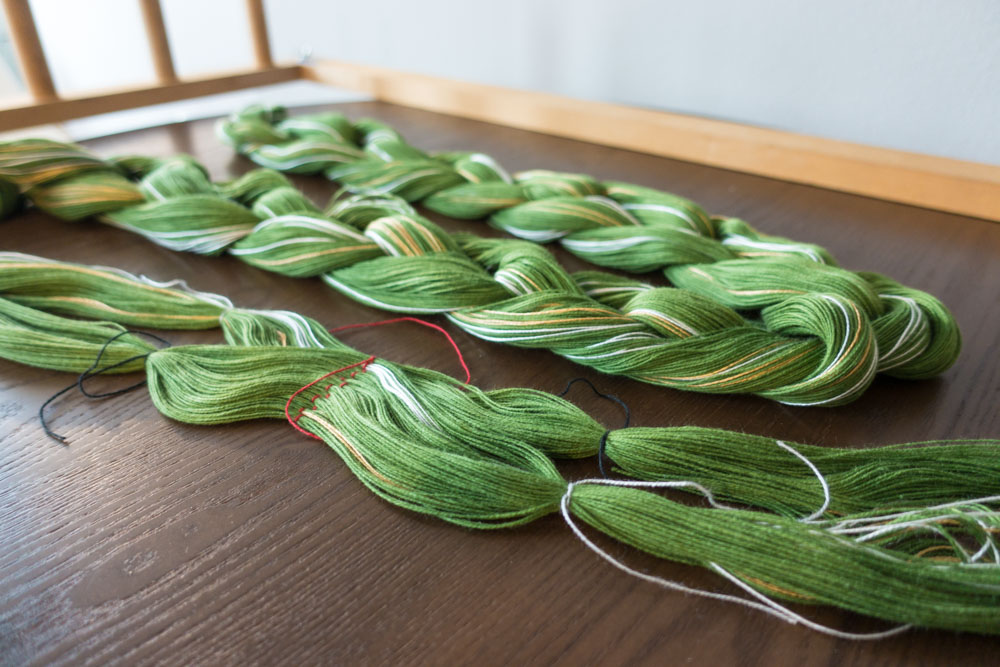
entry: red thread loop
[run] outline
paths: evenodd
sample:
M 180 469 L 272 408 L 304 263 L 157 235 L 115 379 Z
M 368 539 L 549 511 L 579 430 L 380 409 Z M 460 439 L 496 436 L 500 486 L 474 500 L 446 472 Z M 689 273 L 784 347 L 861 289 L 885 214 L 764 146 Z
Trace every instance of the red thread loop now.
M 366 372 L 369 365 L 377 358 L 373 355 L 362 361 L 328 372 L 302 387 L 292 394 L 286 403 L 284 413 L 287 421 L 298 431 L 314 439 L 323 440 L 299 426 L 298 421 L 307 407 L 301 406 L 293 418 L 290 413 L 291 404 L 301 393 L 325 379 L 337 375 L 346 371 L 360 367 L 360 372 Z M 329 329 L 331 333 L 349 329 L 373 327 L 405 321 L 413 322 L 436 330 L 444 335 L 455 351 L 462 368 L 466 374 L 465 384 L 471 382 L 471 374 L 458 345 L 447 331 L 440 326 L 417 318 L 409 317 L 401 317 L 388 320 L 368 323 L 353 324 Z M 312 397 L 309 407 L 315 409 L 315 402 L 321 396 L 329 397 L 329 390 L 335 385 L 342 387 L 346 385 L 350 379 L 355 377 L 358 371 L 354 370 L 347 378 L 338 377 L 339 384 L 335 381 L 325 386 Z
M 321 438 L 307 431 L 298 425 L 298 421 L 306 407 L 301 407 L 294 418 L 290 414 L 291 405 L 295 398 L 306 390 L 327 378 L 338 374 L 344 371 L 355 368 L 360 366 L 362 372 L 366 372 L 368 365 L 375 360 L 376 356 L 372 356 L 360 362 L 343 367 L 327 373 L 300 388 L 292 394 L 286 403 L 284 411 L 287 420 L 295 429 L 313 439 L 322 440 Z M 314 405 L 317 398 L 325 392 L 328 392 L 333 383 L 332 383 L 314 396 L 310 403 Z M 350 376 L 353 377 L 354 373 Z
M 407 321 L 422 325 L 436 330 L 444 335 L 456 353 L 462 368 L 466 374 L 466 378 L 464 382 L 467 384 L 471 381 L 471 374 L 458 345 L 447 331 L 439 325 L 416 318 L 406 316 L 382 321 L 367 323 L 352 324 L 334 328 L 328 330 L 329 332 L 334 333 L 339 331 L 351 329 L 373 327 Z

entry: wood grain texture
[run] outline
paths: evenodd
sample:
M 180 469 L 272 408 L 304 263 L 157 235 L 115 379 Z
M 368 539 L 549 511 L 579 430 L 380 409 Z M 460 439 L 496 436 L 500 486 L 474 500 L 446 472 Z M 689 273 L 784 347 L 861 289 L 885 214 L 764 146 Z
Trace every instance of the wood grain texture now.
M 346 62 L 322 60 L 303 67 L 304 78 L 371 93 L 377 100 L 627 149 L 905 203 L 1000 221 L 1000 165 L 988 165 L 876 147 L 711 119 L 524 90 L 511 89 Z
M 215 664 L 474 663 L 823 665 L 980 664 L 995 660 L 996 639 L 920 630 L 874 644 L 833 640 L 741 608 L 661 590 L 612 569 L 583 547 L 555 516 L 514 531 L 472 532 L 392 507 L 365 490 L 331 451 L 276 420 L 206 428 L 178 424 L 158 415 L 142 390 L 105 402 L 69 397 L 54 406 L 52 425 L 72 442 L 62 447 L 43 437 L 35 415 L 42 400 L 72 380 L 67 375 L 0 362 L 0 660 L 12 664 Z M 352 116 L 370 115 L 389 122 L 427 149 L 482 149 L 513 170 L 536 167 L 576 171 L 673 190 L 703 203 L 709 211 L 741 216 L 765 231 L 823 244 L 848 268 L 876 270 L 941 297 L 953 310 L 963 330 L 966 349 L 955 367 L 935 381 L 911 382 L 880 378 L 856 404 L 833 409 L 790 408 L 752 397 L 702 395 L 659 388 L 595 373 L 543 351 L 517 350 L 472 338 L 439 318 L 466 354 L 475 382 L 482 387 L 527 386 L 558 392 L 570 378 L 584 376 L 628 402 L 638 426 L 693 424 L 746 430 L 789 440 L 849 446 L 938 438 L 1000 436 L 1000 302 L 1000 226 L 987 222 L 379 103 L 339 105 Z M 286 278 L 253 269 L 232 257 L 206 258 L 161 249 L 133 234 L 92 222 L 63 223 L 38 213 L 3 222 L 3 248 L 74 261 L 108 263 L 160 279 L 185 278 L 196 288 L 225 293 L 243 306 L 291 308 L 333 326 L 382 319 L 387 315 L 347 300 L 315 281 Z M 90 141 L 97 153 L 195 154 L 218 179 L 252 167 L 216 142 L 209 122 L 194 122 Z M 414 325 L 343 332 L 343 340 L 375 355 L 460 374 L 455 356 L 439 335 Z M 708 571 L 649 559 L 624 546 L 603 543 L 632 565 L 700 588 L 739 593 Z M 847 630 L 875 630 L 884 624 L 832 609 L 800 607 L 811 618 Z M 621 423 L 616 407 L 577 386 L 569 396 L 611 427 Z M 335 187 L 316 179 L 297 179 L 315 201 L 324 203 Z M 596 475 L 595 461 L 560 466 L 570 478 Z M 217 332 L 167 334 L 175 343 L 218 340 Z M 446 228 L 498 235 L 482 223 L 441 221 Z M 567 266 L 585 265 L 559 251 Z

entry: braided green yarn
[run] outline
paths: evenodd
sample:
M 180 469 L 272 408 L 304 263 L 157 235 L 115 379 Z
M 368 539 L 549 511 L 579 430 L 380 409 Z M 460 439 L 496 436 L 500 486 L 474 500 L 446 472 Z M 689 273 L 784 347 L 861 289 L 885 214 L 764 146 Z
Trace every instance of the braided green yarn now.
M 413 201 L 411 182 L 424 180 L 428 161 L 450 166 L 465 182 L 440 190 L 423 200 L 425 207 L 451 217 L 478 218 L 493 214 L 491 223 L 516 235 L 536 241 L 559 239 L 566 249 L 599 265 L 640 272 L 668 266 L 667 275 L 676 285 L 702 291 L 735 308 L 757 308 L 773 303 L 784 294 L 803 292 L 836 293 L 856 300 L 871 317 L 883 313 L 888 299 L 859 280 L 858 275 L 878 283 L 879 275 L 828 271 L 824 265 L 835 266 L 833 258 L 821 247 L 762 235 L 738 218 L 710 218 L 697 204 L 669 193 L 621 182 L 600 183 L 589 177 L 536 170 L 519 174 L 513 179 L 487 155 L 449 152 L 432 157 L 406 144 L 400 135 L 383 124 L 362 119 L 354 126 L 338 113 L 287 119 L 283 108 L 251 107 L 219 125 L 220 135 L 254 161 L 281 170 L 287 161 L 298 174 L 322 171 L 355 192 L 394 192 Z M 933 319 L 940 338 L 919 371 L 886 369 L 891 374 L 912 379 L 940 374 L 955 361 L 961 344 L 951 316 Z M 719 261 L 722 273 L 733 278 L 728 285 L 713 284 L 716 276 L 692 271 L 690 265 L 703 265 Z M 344 144 L 364 151 L 360 161 L 352 151 L 331 156 L 329 146 Z M 775 263 L 768 258 L 801 259 L 809 264 Z M 753 258 L 753 264 L 729 263 L 736 257 Z M 930 308 L 938 316 L 940 307 Z
M 799 293 L 830 293 L 853 300 L 873 319 L 898 307 L 880 288 L 881 276 L 836 270 L 834 258 L 818 246 L 760 234 L 741 219 L 708 216 L 699 205 L 675 195 L 632 184 L 613 182 L 601 183 L 588 176 L 535 170 L 510 176 L 490 157 L 476 153 L 447 153 L 431 156 L 407 144 L 398 133 L 381 123 L 365 119 L 353 124 L 336 113 L 287 119 L 284 108 L 251 107 L 219 124 L 219 134 L 239 151 L 264 166 L 301 173 L 323 173 L 352 192 L 395 194 L 449 217 L 472 219 L 490 216 L 492 225 L 537 243 L 558 240 L 568 251 L 599 265 L 640 273 L 662 268 L 674 285 L 697 291 L 736 309 L 758 309 Z M 953 321 L 937 302 L 928 309 L 938 342 L 922 356 L 920 370 L 889 368 L 885 372 L 907 378 L 930 377 L 947 369 L 956 359 L 961 344 Z M 916 346 L 927 334 L 927 323 L 918 318 L 917 333 L 905 342 L 907 347 Z M 352 149 L 334 153 L 333 145 Z M 449 175 L 461 181 L 451 186 Z
M 613 182 L 601 183 L 586 175 L 533 170 L 511 176 L 489 156 L 479 153 L 448 152 L 432 156 L 410 145 L 396 131 L 377 121 L 362 119 L 353 124 L 340 114 L 327 113 L 288 118 L 284 108 L 252 106 L 218 125 L 220 137 L 263 167 L 298 173 L 322 173 L 355 192 L 397 194 L 410 201 L 421 200 L 431 210 L 450 217 L 472 219 L 490 216 L 492 224 L 521 237 L 543 242 L 560 238 L 568 250 L 604 266 L 650 270 L 695 260 L 701 253 L 718 260 L 738 257 L 801 256 L 823 264 L 834 264 L 833 259 L 822 247 L 759 234 L 740 219 L 709 216 L 699 205 L 676 195 L 632 184 Z M 603 241 L 628 241 L 616 251 Z M 704 243 L 703 239 L 719 239 L 721 244 Z M 422 194 L 434 185 L 437 189 L 427 197 Z M 622 236 L 601 236 L 618 230 Z M 634 260 L 629 255 L 646 256 Z
M 961 343 L 952 317 L 936 299 L 873 274 L 858 274 L 792 257 L 675 266 L 667 270 L 693 289 L 658 288 L 594 271 L 572 277 L 541 248 L 523 241 L 483 239 L 467 234 L 450 235 L 415 213 L 404 200 L 388 195 L 336 198 L 325 216 L 275 172 L 257 171 L 216 187 L 192 159 L 120 158 L 99 168 L 94 160 L 59 143 L 60 150 L 35 142 L 7 145 L 0 155 L 0 172 L 29 184 L 24 194 L 42 208 L 50 204 L 33 198 L 37 192 L 74 183 L 73 169 L 81 165 L 83 177 L 101 174 L 125 191 L 145 193 L 148 202 L 126 208 L 115 207 L 101 218 L 173 249 L 212 254 L 226 250 L 256 267 L 296 276 L 318 275 L 336 290 L 374 307 L 413 313 L 446 312 L 455 324 L 484 339 L 528 347 L 545 347 L 587 366 L 660 385 L 712 393 L 754 393 L 795 405 L 838 405 L 858 398 L 879 371 L 915 379 L 937 374 L 950 364 Z M 565 179 L 535 174 L 532 190 L 540 195 L 565 188 Z M 578 193 L 596 187 L 588 179 L 568 180 Z M 752 268 L 742 287 L 731 280 L 745 264 Z M 758 309 L 742 316 L 727 305 Z M 59 216 L 67 213 L 61 205 L 45 209 Z M 101 190 L 90 199 L 95 203 L 109 199 Z
M 515 235 L 541 243 L 558 239 L 567 250 L 599 265 L 638 273 L 663 268 L 673 284 L 709 295 L 713 299 L 737 309 L 758 309 L 798 293 L 832 293 L 853 300 L 873 319 L 889 310 L 903 310 L 878 289 L 882 276 L 832 270 L 836 261 L 821 247 L 763 235 L 739 219 L 709 216 L 697 204 L 675 195 L 632 184 L 616 182 L 601 183 L 587 176 L 534 170 L 511 177 L 488 156 L 474 153 L 444 153 L 433 157 L 405 143 L 397 132 L 378 122 L 363 120 L 353 125 L 337 113 L 287 119 L 284 108 L 251 107 L 220 124 L 219 134 L 239 151 L 264 166 L 283 170 L 287 164 L 298 173 L 323 173 L 355 192 L 394 193 L 449 217 L 472 219 L 490 216 L 492 224 Z M 905 347 L 921 346 L 930 320 L 936 343 L 922 355 L 921 362 L 903 369 L 893 365 L 882 372 L 910 379 L 931 377 L 944 371 L 956 360 L 961 344 L 955 324 L 937 300 L 923 313 L 932 313 L 927 322 L 915 315 L 919 332 L 906 340 Z M 457 185 L 441 186 L 427 197 L 422 194 L 435 181 L 448 182 L 446 166 L 463 181 Z M 335 144 L 362 151 L 330 152 Z M 883 325 L 876 328 L 883 333 L 890 327 Z
M 224 298 L 183 287 L 151 288 L 151 282 L 117 270 L 59 263 L 21 255 L 18 262 L 0 262 L 0 285 L 45 285 L 47 298 L 28 308 L 42 314 L 61 307 L 60 295 L 103 304 L 111 317 L 132 318 L 137 326 L 170 323 L 166 315 L 188 316 L 213 305 L 228 344 L 181 346 L 151 352 L 145 364 L 153 404 L 164 414 L 189 423 L 216 424 L 249 419 L 293 416 L 298 426 L 326 442 L 368 488 L 393 504 L 474 529 L 513 527 L 563 510 L 613 537 L 657 556 L 708 567 L 770 598 L 838 606 L 893 621 L 977 632 L 1000 633 L 1000 579 L 996 554 L 980 548 L 1000 526 L 995 499 L 969 499 L 998 491 L 997 442 L 947 443 L 941 449 L 900 447 L 852 452 L 795 445 L 829 478 L 833 494 L 827 514 L 815 522 L 791 518 L 815 510 L 817 478 L 803 464 L 769 439 L 704 429 L 626 429 L 608 434 L 607 453 L 619 467 L 639 477 L 699 482 L 717 497 L 775 510 L 787 516 L 756 511 L 691 507 L 640 489 L 605 486 L 601 479 L 568 484 L 549 456 L 588 456 L 597 452 L 604 428 L 566 401 L 537 391 L 512 389 L 484 392 L 437 373 L 370 357 L 340 343 L 316 321 L 285 311 L 258 311 L 232 308 Z M 91 347 L 68 330 L 62 337 L 82 357 Z M 45 324 L 42 319 L 24 318 L 25 330 Z M 0 356 L 8 356 L 8 341 L 0 336 Z M 739 471 L 732 462 L 742 456 L 750 460 Z M 958 501 L 952 508 L 925 506 Z M 912 529 L 914 523 L 940 531 Z M 885 513 L 916 510 L 900 517 Z
M 42 139 L 26 139 L 7 143 L 0 143 L 0 179 L 8 182 L 4 187 L 4 205 L 0 210 L 7 214 L 15 210 L 15 205 L 8 204 L 10 185 L 14 185 L 43 210 L 58 211 L 61 219 L 74 220 L 140 203 L 145 199 L 137 187 L 114 171 L 109 171 L 104 162 L 81 151 L 77 147 Z M 70 175 L 74 178 L 68 180 L 62 178 Z
M 893 620 L 996 632 L 995 615 L 988 612 L 998 601 L 996 573 L 954 564 L 904 559 L 879 546 L 858 548 L 847 540 L 798 521 L 742 510 L 707 510 L 690 508 L 643 491 L 585 485 L 576 486 L 569 509 L 598 529 L 657 556 L 725 569 L 744 580 L 748 585 L 775 597 L 839 606 Z M 471 528 L 513 527 L 554 511 L 567 486 L 549 462 L 529 449 L 493 440 L 485 451 L 476 438 L 459 438 L 420 418 L 398 401 L 386 401 L 383 385 L 369 372 L 351 380 L 350 391 L 329 390 L 304 413 L 310 429 L 329 443 L 366 486 L 391 503 Z M 280 347 L 251 350 L 254 359 L 266 360 L 253 371 L 254 376 L 273 376 L 287 350 Z M 408 381 L 403 385 L 435 417 L 434 400 Z M 151 379 L 160 372 L 161 359 L 177 355 L 172 349 L 151 356 Z M 227 402 L 251 399 L 256 392 L 243 390 L 224 396 Z M 211 385 L 207 375 L 190 378 L 191 385 Z M 212 348 L 201 348 L 195 354 L 214 357 Z M 238 375 L 241 384 L 253 381 L 246 373 Z M 392 367 L 390 372 L 402 380 L 401 368 Z M 850 593 L 842 586 L 845 576 L 851 580 Z M 505 426 L 516 434 L 516 422 Z M 186 393 L 191 387 L 185 386 L 174 393 Z M 222 372 L 232 380 L 231 368 Z M 243 350 L 226 358 L 243 356 Z
M 860 273 L 875 288 L 883 302 L 889 304 L 885 315 L 873 321 L 874 333 L 879 341 L 894 341 L 892 345 L 884 344 L 880 354 L 880 370 L 893 376 L 905 379 L 921 379 L 935 376 L 940 366 L 940 360 L 951 356 L 962 345 L 958 328 L 946 325 L 952 316 L 940 301 L 923 292 L 906 287 L 881 275 L 870 273 Z M 928 326 L 922 326 L 925 317 Z

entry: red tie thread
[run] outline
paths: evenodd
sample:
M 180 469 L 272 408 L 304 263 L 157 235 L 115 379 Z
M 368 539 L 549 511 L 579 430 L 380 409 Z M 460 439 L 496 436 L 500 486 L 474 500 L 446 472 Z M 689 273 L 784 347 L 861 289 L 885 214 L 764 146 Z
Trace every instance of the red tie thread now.
M 375 322 L 352 324 L 329 329 L 330 334 L 345 330 L 351 329 L 373 327 L 407 321 L 434 329 L 444 335 L 456 353 L 462 368 L 466 374 L 465 385 L 471 381 L 471 374 L 462 354 L 459 347 L 450 334 L 442 327 L 436 324 L 416 318 L 406 316 L 397 318 Z
M 305 409 L 305 405 L 299 409 L 295 417 L 291 417 L 290 410 L 292 402 L 303 392 L 325 379 L 355 368 L 360 367 L 361 372 L 366 372 L 368 366 L 377 358 L 373 355 L 362 361 L 328 372 L 302 387 L 293 393 L 286 403 L 284 411 L 286 419 L 296 430 L 313 439 L 322 440 L 321 438 L 307 431 L 298 425 L 298 421 Z M 460 364 L 466 374 L 465 385 L 471 381 L 471 374 L 459 347 L 450 334 L 442 326 L 413 317 L 400 317 L 393 319 L 368 323 L 351 324 L 329 329 L 331 333 L 352 329 L 373 327 L 407 321 L 419 324 L 436 330 L 444 335 L 456 353 Z M 328 385 L 314 395 L 311 400 L 312 405 L 322 395 L 329 391 L 336 383 L 335 382 Z M 348 378 L 340 382 L 338 386 L 343 387 L 349 379 L 354 377 L 358 371 L 353 371 Z
M 366 372 L 367 366 L 374 361 L 376 357 L 374 355 L 362 361 L 329 372 L 323 375 L 302 387 L 292 394 L 286 403 L 285 410 L 285 415 L 288 422 L 298 431 L 314 439 L 323 440 L 299 426 L 297 423 L 306 407 L 301 407 L 293 419 L 289 413 L 292 402 L 302 392 L 329 377 L 350 369 L 361 366 L 362 372 Z M 332 383 L 314 396 L 310 402 L 314 404 L 317 398 L 332 387 Z M 354 377 L 355 372 L 350 376 Z M 345 383 L 341 383 L 341 387 Z

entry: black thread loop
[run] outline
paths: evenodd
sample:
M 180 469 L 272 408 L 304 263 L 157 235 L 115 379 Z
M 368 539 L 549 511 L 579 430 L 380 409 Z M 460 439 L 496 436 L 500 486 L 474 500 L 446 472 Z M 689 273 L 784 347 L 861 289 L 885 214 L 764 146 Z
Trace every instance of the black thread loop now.
M 74 388 L 78 388 L 83 395 L 92 399 L 106 398 L 127 393 L 136 389 L 146 384 L 146 379 L 121 389 L 100 393 L 93 393 L 87 390 L 84 385 L 85 380 L 123 366 L 134 361 L 147 358 L 152 352 L 134 356 L 107 366 L 98 368 L 100 362 L 108 347 L 115 341 L 125 335 L 129 334 L 146 336 L 163 343 L 165 347 L 171 347 L 170 342 L 156 334 L 135 330 L 125 330 L 113 336 L 104 343 L 91 366 L 81 373 L 75 382 L 49 397 L 41 406 L 38 414 L 40 423 L 47 436 L 63 444 L 68 444 L 67 438 L 54 432 L 49 428 L 45 416 L 45 409 L 58 398 Z
M 626 428 L 629 426 L 631 417 L 628 405 L 616 395 L 608 394 L 599 391 L 591 381 L 583 377 L 578 377 L 569 381 L 564 389 L 557 396 L 561 397 L 567 394 L 574 383 L 579 382 L 583 382 L 587 384 L 597 396 L 615 402 L 624 410 L 625 416 L 624 423 L 621 428 Z M 606 479 L 608 478 L 603 462 L 606 456 L 605 452 L 607 440 L 612 430 L 605 431 L 600 440 L 598 452 L 598 465 L 601 476 Z

